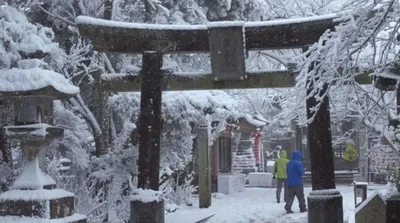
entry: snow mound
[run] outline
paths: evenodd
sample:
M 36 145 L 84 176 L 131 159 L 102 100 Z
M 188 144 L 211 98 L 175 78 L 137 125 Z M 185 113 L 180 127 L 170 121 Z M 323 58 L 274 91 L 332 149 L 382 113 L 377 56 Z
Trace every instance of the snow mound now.
M 58 91 L 65 94 L 69 94 L 73 95 L 79 93 L 79 88 L 73 85 L 61 74 L 48 70 L 44 70 L 39 68 L 23 69 L 14 68 L 12 69 L 4 70 L 0 70 L 0 92 L 28 91 L 39 90 L 48 87 L 52 87 Z
M 225 195 L 221 193 L 212 193 L 212 197 L 216 199 L 221 199 L 225 197 Z

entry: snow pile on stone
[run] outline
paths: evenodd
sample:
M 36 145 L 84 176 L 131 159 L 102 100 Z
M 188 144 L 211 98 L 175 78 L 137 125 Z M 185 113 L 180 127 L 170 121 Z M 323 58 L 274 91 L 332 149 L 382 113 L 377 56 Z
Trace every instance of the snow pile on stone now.
M 137 29 L 158 30 L 198 30 L 196 29 L 202 30 L 200 29 L 206 30 L 208 26 L 204 25 L 178 25 L 158 24 L 136 23 L 113 21 L 103 19 L 99 19 L 91 17 L 85 16 L 78 16 L 75 21 L 79 24 L 85 24 L 95 26 L 99 26 L 114 27 L 132 29 Z
M 49 185 L 55 185 L 56 183 L 50 176 L 46 174 L 39 168 L 39 164 L 38 157 L 36 157 L 32 162 L 28 163 L 25 164 L 24 169 L 20 175 L 15 181 L 12 186 L 14 188 L 21 188 L 38 189 L 42 189 L 44 186 Z
M 44 189 L 39 189 L 37 190 L 10 190 L 0 194 L 0 200 L 4 201 L 9 200 L 15 200 L 32 201 L 42 200 L 46 201 L 47 200 L 58 199 L 68 197 L 74 197 L 74 194 L 70 192 L 66 191 L 62 189 L 54 189 L 50 190 Z
M 6 135 L 10 136 L 14 135 L 18 135 L 19 133 L 11 130 L 23 129 L 27 130 L 26 132 L 29 132 L 30 135 L 41 136 L 46 136 L 48 133 L 47 128 L 49 128 L 53 127 L 45 123 L 38 123 L 36 124 L 25 125 L 7 126 L 5 127 L 6 133 Z M 21 134 L 25 134 L 25 132 L 21 132 L 23 133 Z
M 135 195 L 132 196 L 133 200 L 138 201 L 142 201 L 140 202 L 146 203 L 155 202 L 153 201 L 159 202 L 163 199 L 162 194 L 161 192 L 152 190 L 150 189 L 138 189 L 134 191 Z
M 247 113 L 244 117 L 249 123 L 257 127 L 261 127 L 267 124 L 266 122 L 260 121 L 253 118 L 248 114 Z
M 0 216 L 0 222 L 5 223 L 65 223 L 76 222 L 87 218 L 85 217 L 87 216 L 79 214 L 75 214 L 73 215 L 68 217 L 57 219 L 50 219 L 36 218 L 24 217 L 14 216 L 10 216 L 4 217 Z
M 49 70 L 45 70 L 38 68 L 24 69 L 20 69 L 15 68 L 11 69 L 5 70 L 0 70 L 0 92 L 25 91 L 39 90 L 48 87 L 52 87 L 58 91 L 62 93 L 69 94 L 76 94 L 79 92 L 79 88 L 73 85 L 62 75 L 58 73 Z

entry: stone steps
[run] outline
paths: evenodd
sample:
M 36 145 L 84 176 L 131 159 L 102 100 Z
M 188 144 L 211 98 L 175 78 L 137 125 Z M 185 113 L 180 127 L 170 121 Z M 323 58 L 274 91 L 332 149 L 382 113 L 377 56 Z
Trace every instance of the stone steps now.
M 347 172 L 338 172 L 340 173 L 335 173 L 335 183 L 338 184 L 343 184 L 350 185 L 353 183 L 355 175 L 353 172 L 345 173 Z M 303 180 L 304 184 L 311 184 L 311 174 L 309 173 L 307 173 L 303 176 Z

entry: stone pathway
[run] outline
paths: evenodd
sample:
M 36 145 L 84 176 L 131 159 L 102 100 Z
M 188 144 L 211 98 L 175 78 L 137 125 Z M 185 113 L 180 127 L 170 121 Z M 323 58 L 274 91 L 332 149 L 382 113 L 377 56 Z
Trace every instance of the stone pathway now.
M 227 196 L 219 195 L 213 197 L 212 206 L 207 209 L 199 209 L 197 205 L 198 203 L 197 197 L 193 198 L 193 207 L 186 207 L 182 206 L 180 210 L 166 216 L 166 223 L 195 223 L 200 220 L 215 214 L 214 216 L 205 221 L 198 223 L 285 223 L 307 223 L 307 213 L 299 213 L 298 203 L 295 199 L 292 209 L 295 213 L 291 214 L 286 214 L 284 208 L 284 203 L 276 203 L 275 192 L 275 188 L 246 188 L 245 191 Z M 352 186 L 338 186 L 338 189 L 343 197 L 344 220 L 347 221 L 349 212 L 350 211 L 354 210 L 354 202 L 353 198 L 354 194 Z M 305 195 L 307 196 L 311 190 L 311 187 L 305 187 Z M 386 186 L 380 186 L 373 189 L 376 190 L 383 190 Z M 373 190 L 369 190 L 367 193 L 372 194 Z

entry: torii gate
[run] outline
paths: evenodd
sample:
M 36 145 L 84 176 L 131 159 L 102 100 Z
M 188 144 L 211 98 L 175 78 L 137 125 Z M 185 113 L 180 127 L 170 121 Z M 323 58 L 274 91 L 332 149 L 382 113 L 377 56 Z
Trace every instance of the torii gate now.
M 297 48 L 301 48 L 315 43 L 325 31 L 329 29 L 333 30 L 336 24 L 333 20 L 337 15 L 333 15 L 284 20 L 260 22 L 214 22 L 207 25 L 168 25 L 128 23 L 104 20 L 81 16 L 77 18 L 80 34 L 89 38 L 97 51 L 136 54 L 143 54 L 141 75 L 133 76 L 124 76 L 102 82 L 105 91 L 120 92 L 141 91 L 141 106 L 139 132 L 140 137 L 139 150 L 139 187 L 158 190 L 161 128 L 161 101 L 162 91 L 175 90 L 188 90 L 293 87 L 295 83 L 294 74 L 290 70 L 281 71 L 250 72 L 245 70 L 245 55 L 247 51 Z M 311 161 L 312 180 L 313 190 L 335 189 L 333 154 L 331 140 L 329 101 L 326 97 L 312 124 L 308 125 L 308 142 Z M 185 74 L 177 73 L 165 73 L 161 68 L 163 64 L 162 55 L 168 53 L 189 53 L 211 52 L 212 73 Z M 148 223 L 164 221 L 155 219 L 154 213 L 142 213 Z M 313 116 L 309 109 L 317 103 L 312 96 L 306 103 L 309 117 Z M 207 173 L 199 174 L 200 179 L 207 179 Z

